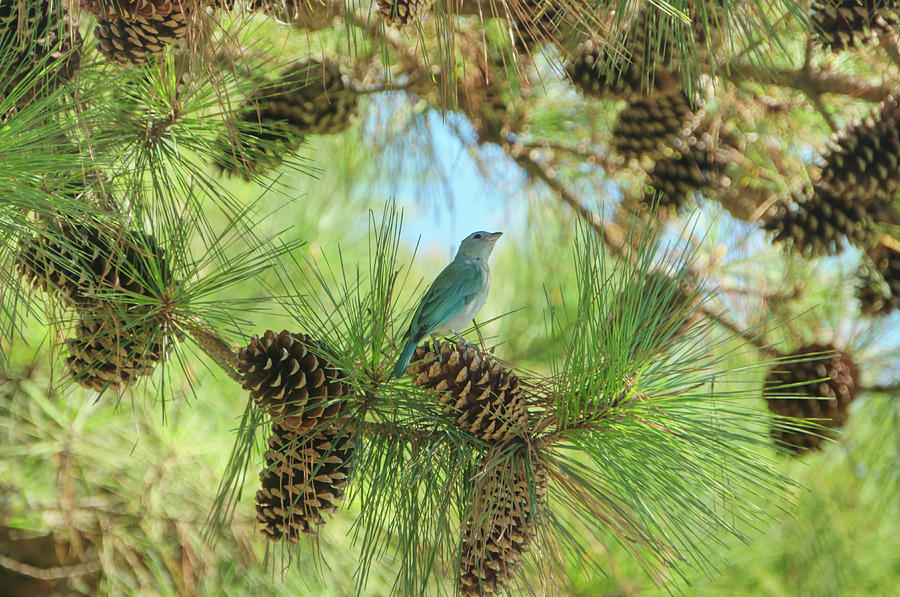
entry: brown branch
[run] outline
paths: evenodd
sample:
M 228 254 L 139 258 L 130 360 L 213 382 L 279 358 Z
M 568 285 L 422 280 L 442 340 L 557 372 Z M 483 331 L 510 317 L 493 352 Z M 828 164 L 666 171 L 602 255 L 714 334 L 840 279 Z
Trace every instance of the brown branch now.
M 193 324 L 188 326 L 188 331 L 192 337 L 204 352 L 208 355 L 222 368 L 229 377 L 235 381 L 239 382 L 243 381 L 242 377 L 236 369 L 239 361 L 238 354 L 236 350 L 221 339 L 212 332 L 196 324 Z
M 587 208 L 581 201 L 565 188 L 563 184 L 550 169 L 534 160 L 525 152 L 512 147 L 511 156 L 530 176 L 541 180 L 556 193 L 559 198 L 572 207 L 576 214 L 589 224 L 612 251 L 615 255 L 623 255 L 627 247 L 627 233 L 620 225 L 609 222 L 605 222 L 596 214 Z M 772 345 L 765 341 L 763 334 L 754 334 L 742 329 L 721 313 L 714 312 L 711 306 L 702 305 L 697 309 L 713 322 L 717 323 L 770 356 L 780 356 L 780 354 Z
M 729 63 L 722 71 L 724 77 L 733 82 L 752 81 L 800 90 L 813 98 L 818 95 L 827 94 L 845 95 L 872 102 L 880 102 L 896 91 L 897 85 L 881 84 L 871 84 L 828 70 L 801 69 L 792 68 L 760 69 L 747 62 Z
M 603 241 L 618 255 L 622 254 L 625 248 L 627 233 L 620 225 L 610 222 L 605 222 L 569 191 L 550 169 L 532 159 L 522 145 L 511 147 L 511 157 L 533 178 L 540 179 L 561 199 L 571 207 L 576 213 L 580 217 L 593 228 Z
M 45 581 L 57 580 L 80 576 L 95 573 L 101 569 L 99 560 L 95 560 L 88 562 L 65 566 L 60 566 L 48 568 L 40 568 L 14 559 L 0 553 L 0 566 L 6 569 L 25 576 Z

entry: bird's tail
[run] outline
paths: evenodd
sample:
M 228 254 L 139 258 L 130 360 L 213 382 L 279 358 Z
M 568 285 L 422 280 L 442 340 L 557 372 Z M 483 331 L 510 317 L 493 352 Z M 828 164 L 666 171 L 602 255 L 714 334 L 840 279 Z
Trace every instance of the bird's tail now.
M 403 375 L 408 365 L 417 346 L 417 343 L 410 339 L 404 348 L 393 370 L 392 376 L 397 378 Z

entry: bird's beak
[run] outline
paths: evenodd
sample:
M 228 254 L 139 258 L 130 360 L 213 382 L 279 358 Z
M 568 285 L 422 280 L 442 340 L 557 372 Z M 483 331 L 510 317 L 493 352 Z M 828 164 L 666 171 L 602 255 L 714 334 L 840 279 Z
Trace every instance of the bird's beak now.
M 488 240 L 492 242 L 496 242 L 500 237 L 504 233 L 500 232 L 493 232 L 495 233 L 490 233 L 486 236 L 488 236 Z

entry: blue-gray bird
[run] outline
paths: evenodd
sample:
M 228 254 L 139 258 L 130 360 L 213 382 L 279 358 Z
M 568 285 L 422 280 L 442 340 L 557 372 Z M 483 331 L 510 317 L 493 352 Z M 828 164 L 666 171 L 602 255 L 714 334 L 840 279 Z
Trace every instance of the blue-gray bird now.
M 445 336 L 448 332 L 458 336 L 459 331 L 466 328 L 485 303 L 489 288 L 490 274 L 487 262 L 494 246 L 502 233 L 479 231 L 471 234 L 462 241 L 454 259 L 434 280 L 412 317 L 409 328 L 404 338 L 405 346 L 393 370 L 393 377 L 400 377 L 406 369 L 418 343 L 427 336 Z

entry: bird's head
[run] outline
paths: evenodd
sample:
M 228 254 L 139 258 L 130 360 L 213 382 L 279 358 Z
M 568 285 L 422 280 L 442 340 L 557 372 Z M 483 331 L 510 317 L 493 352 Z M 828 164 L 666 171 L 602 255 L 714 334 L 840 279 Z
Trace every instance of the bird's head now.
M 496 242 L 502 234 L 501 232 L 493 232 L 479 231 L 471 234 L 462 241 L 458 250 L 457 257 L 479 257 L 484 260 L 487 260 Z

